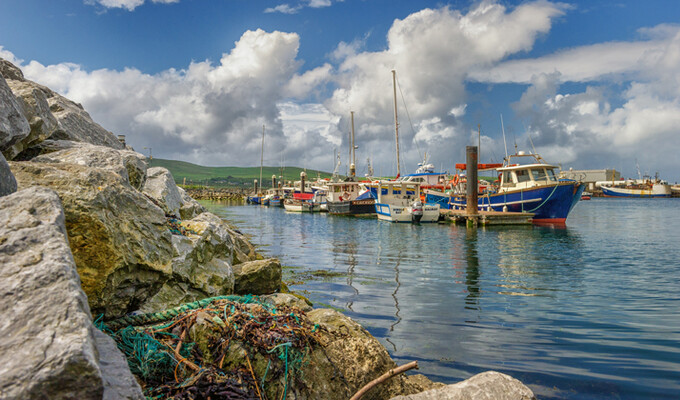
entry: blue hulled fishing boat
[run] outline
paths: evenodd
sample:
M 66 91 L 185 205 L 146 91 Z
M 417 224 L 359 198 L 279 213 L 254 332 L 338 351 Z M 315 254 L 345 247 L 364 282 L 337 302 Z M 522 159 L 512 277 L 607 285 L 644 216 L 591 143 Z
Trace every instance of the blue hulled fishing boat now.
M 521 151 L 516 154 L 507 157 L 502 167 L 496 168 L 499 173 L 499 183 L 497 188 L 490 188 L 484 193 L 479 195 L 478 206 L 480 210 L 523 212 L 534 213 L 533 223 L 564 223 L 569 213 L 578 202 L 585 187 L 584 183 L 570 179 L 559 179 L 555 171 L 558 167 L 546 163 L 538 154 L 526 154 Z M 455 209 L 464 209 L 466 206 L 465 195 L 452 195 L 450 199 L 450 206 Z M 465 193 L 464 189 L 460 187 L 465 184 L 464 179 L 460 179 L 459 189 L 455 193 Z

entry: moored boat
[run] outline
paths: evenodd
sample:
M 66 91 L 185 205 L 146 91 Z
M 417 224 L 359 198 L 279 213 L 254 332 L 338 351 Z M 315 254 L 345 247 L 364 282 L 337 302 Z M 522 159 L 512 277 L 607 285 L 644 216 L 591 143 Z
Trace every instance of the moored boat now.
M 500 182 L 495 191 L 491 190 L 478 197 L 478 206 L 480 210 L 506 211 L 533 213 L 533 223 L 565 223 L 569 213 L 580 199 L 585 187 L 584 183 L 570 179 L 558 179 L 555 169 L 559 167 L 547 163 L 537 154 L 526 154 L 521 151 L 506 158 L 502 167 L 495 168 L 500 174 Z M 462 209 L 466 207 L 465 196 L 461 194 L 452 197 L 451 202 L 453 208 Z
M 592 194 L 592 193 L 585 191 L 583 191 L 581 196 L 581 200 L 591 200 Z
M 608 197 L 620 197 L 643 198 L 660 198 L 671 197 L 672 193 L 671 186 L 667 183 L 658 179 L 653 181 L 648 179 L 641 182 L 627 182 L 626 186 L 614 185 L 601 185 L 603 196 Z
M 378 219 L 393 222 L 435 222 L 439 220 L 440 214 L 440 208 L 438 204 L 429 204 L 423 203 L 420 199 L 420 183 L 407 183 L 396 181 L 379 181 L 370 184 L 371 188 L 375 188 L 377 194 L 377 198 L 375 204 L 375 209 Z

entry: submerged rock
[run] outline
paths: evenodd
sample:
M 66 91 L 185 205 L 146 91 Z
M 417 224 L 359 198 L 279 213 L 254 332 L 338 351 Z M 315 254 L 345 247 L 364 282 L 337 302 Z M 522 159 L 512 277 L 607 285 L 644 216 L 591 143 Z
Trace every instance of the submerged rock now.
M 518 380 L 504 374 L 493 371 L 488 371 L 476 375 L 468 379 L 458 383 L 434 389 L 411 395 L 394 397 L 390 400 L 535 400 L 536 398 L 531 390 Z
M 114 346 L 108 354 L 113 359 L 108 363 L 120 371 L 116 374 L 120 383 L 107 389 L 110 369 L 101 367 L 98 352 L 101 348 L 96 341 L 96 330 L 93 326 L 86 297 L 80 287 L 80 282 L 70 250 L 64 223 L 65 219 L 59 198 L 52 189 L 33 187 L 0 199 L 0 308 L 5 311 L 0 323 L 0 392 L 4 399 L 46 398 L 101 399 L 106 392 L 111 394 L 108 398 L 142 399 L 141 390 L 120 360 L 121 354 Z

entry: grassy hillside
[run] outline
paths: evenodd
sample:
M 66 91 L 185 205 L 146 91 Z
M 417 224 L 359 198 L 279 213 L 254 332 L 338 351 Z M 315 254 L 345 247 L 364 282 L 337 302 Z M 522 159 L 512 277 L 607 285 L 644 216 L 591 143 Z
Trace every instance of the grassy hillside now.
M 207 167 L 181 161 L 153 158 L 150 163 L 149 167 L 165 167 L 171 172 L 177 184 L 183 184 L 185 179 L 187 185 L 202 185 L 219 187 L 232 186 L 252 186 L 253 180 L 260 178 L 260 167 Z M 277 175 L 277 180 L 282 170 L 278 167 L 268 167 L 264 166 L 262 170 L 262 179 L 266 187 L 271 186 L 271 179 L 272 175 Z M 283 172 L 284 176 L 284 180 L 299 180 L 300 173 L 304 169 L 296 167 L 284 167 Z M 331 173 L 307 169 L 307 175 L 310 179 L 316 178 L 318 173 L 323 178 L 331 177 Z

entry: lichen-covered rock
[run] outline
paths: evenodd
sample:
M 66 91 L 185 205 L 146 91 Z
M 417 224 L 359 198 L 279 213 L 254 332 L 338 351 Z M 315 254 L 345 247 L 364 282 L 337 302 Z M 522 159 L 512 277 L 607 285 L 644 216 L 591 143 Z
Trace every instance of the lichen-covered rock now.
M 182 198 L 173 178 L 171 174 L 166 168 L 160 167 L 152 167 L 147 170 L 147 178 L 143 190 L 145 194 L 149 196 L 164 210 L 166 214 L 180 218 L 180 208 L 182 204 Z
M 0 309 L 4 310 L 0 323 L 0 391 L 3 399 L 45 398 L 48 393 L 54 398 L 101 399 L 103 390 L 102 380 L 94 345 L 94 333 L 86 297 L 80 287 L 80 282 L 68 244 L 60 200 L 51 189 L 35 187 L 0 198 Z
M 172 245 L 170 232 L 163 212 L 141 193 L 129 186 L 127 179 L 109 169 L 92 167 L 69 163 L 11 162 L 10 166 L 21 189 L 36 185 L 48 186 L 56 190 L 63 203 L 66 217 L 66 224 L 72 252 L 82 281 L 82 286 L 89 299 L 90 306 L 95 314 L 105 313 L 107 317 L 113 318 L 135 310 L 158 291 L 171 276 Z
M 11 171 L 9 165 L 4 157 L 0 152 L 0 197 L 16 192 L 17 188 L 17 183 L 15 178 Z
M 262 296 L 261 297 L 264 301 L 277 307 L 281 306 L 294 307 L 298 308 L 303 311 L 307 312 L 312 310 L 312 306 L 311 306 L 304 300 L 292 294 L 284 293 L 276 293 Z
M 7 80 L 14 80 L 21 81 L 25 80 L 22 71 L 17 67 L 8 61 L 0 57 L 0 74 Z
M 47 141 L 54 150 L 32 158 L 31 161 L 39 163 L 67 163 L 98 168 L 103 168 L 108 169 L 116 173 L 126 180 L 131 187 L 139 190 L 143 185 L 147 171 L 145 158 L 142 154 L 128 150 L 117 150 L 103 146 L 93 145 L 88 143 L 68 141 L 62 141 Z
M 139 309 L 144 312 L 156 312 L 177 306 L 184 303 L 191 302 L 208 297 L 232 294 L 234 287 L 234 276 L 231 264 L 226 260 L 229 256 L 228 247 L 231 244 L 214 238 L 212 229 L 206 229 L 199 235 L 190 234 L 189 236 L 173 235 L 172 240 L 173 248 L 172 271 L 172 278 L 165 283 L 161 290 Z
M 324 347 L 313 351 L 309 362 L 302 371 L 306 379 L 306 390 L 304 398 L 345 399 L 349 398 L 368 383 L 396 366 L 383 346 L 359 324 L 340 313 L 329 309 L 316 309 L 306 314 L 309 319 L 322 327 Z M 367 400 L 388 399 L 396 395 L 417 393 L 438 386 L 425 378 L 412 379 L 403 375 L 398 375 L 369 391 L 362 399 Z
M 59 125 L 56 118 L 52 114 L 45 93 L 46 88 L 40 86 L 28 81 L 20 81 L 8 80 L 9 86 L 16 97 L 24 115 L 28 121 L 30 126 L 30 131 L 28 135 L 17 142 L 10 148 L 6 150 L 9 158 L 13 159 L 24 150 L 49 138 L 57 129 Z
M 264 260 L 248 261 L 234 266 L 234 275 L 235 279 L 234 290 L 235 294 L 253 294 L 257 295 L 270 294 L 279 291 L 281 287 L 282 268 L 278 259 L 273 258 Z
M 185 190 L 180 187 L 177 187 L 181 197 L 180 216 L 181 219 L 191 219 L 197 216 L 206 211 L 205 207 L 204 207 L 194 199 L 187 194 Z
M 0 60 L 0 71 L 7 74 L 6 78 L 9 82 L 13 95 L 21 98 L 22 105 L 30 118 L 30 127 L 24 116 L 26 127 L 25 134 L 3 145 L 2 135 L 0 131 L 0 145 L 7 158 L 11 160 L 18 154 L 45 139 L 78 141 L 124 150 L 124 146 L 115 135 L 94 122 L 82 106 L 60 95 L 46 87 L 25 79 L 18 68 L 5 60 Z M 3 98 L 0 102 L 0 107 L 5 103 Z M 50 110 L 44 109 L 46 104 Z M 0 108 L 0 120 L 2 113 Z
M 30 134 L 30 126 L 28 121 L 21 111 L 21 107 L 15 97 L 4 78 L 0 75 L 0 151 L 5 155 L 13 153 L 7 150 Z
M 390 400 L 536 400 L 532 391 L 518 380 L 504 374 L 493 371 L 488 371 L 476 375 L 459 383 L 445 386 L 440 388 L 429 390 L 416 394 L 395 397 Z

